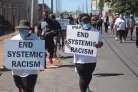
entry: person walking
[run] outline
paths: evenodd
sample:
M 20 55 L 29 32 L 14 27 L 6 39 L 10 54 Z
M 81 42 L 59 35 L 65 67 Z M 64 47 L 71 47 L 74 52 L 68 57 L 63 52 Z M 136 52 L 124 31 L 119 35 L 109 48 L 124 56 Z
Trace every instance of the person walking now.
M 109 17 L 107 13 L 104 18 L 104 23 L 105 29 L 105 33 L 108 33 L 108 28 L 110 24 L 109 23 Z
M 59 22 L 56 20 L 56 16 L 53 14 L 52 13 L 51 18 L 56 26 L 55 32 L 56 32 L 55 36 L 56 36 L 55 48 L 54 53 L 55 57 L 57 57 L 57 47 L 59 44 L 59 51 L 61 47 L 62 46 L 60 40 L 61 35 L 62 36 L 61 26 Z
M 80 91 L 82 92 L 86 92 L 86 91 L 90 92 L 89 87 L 89 85 L 92 79 L 92 74 L 94 71 L 96 67 L 96 61 L 97 63 L 96 57 L 82 55 L 74 54 L 74 61 L 76 69 L 79 75 L 79 81 Z M 85 31 L 95 31 L 99 33 L 100 34 L 99 37 L 99 42 L 94 46 L 97 48 L 101 48 L 103 45 L 101 33 L 96 29 L 91 26 L 90 21 L 91 20 L 89 15 L 87 14 L 82 14 L 80 18 L 80 20 L 82 23 L 82 29 Z M 65 45 L 67 43 L 66 39 L 65 41 Z
M 138 49 L 138 24 L 136 22 L 136 49 Z
M 133 40 L 133 33 L 135 25 L 135 22 L 134 17 L 131 13 L 130 18 L 130 37 L 131 35 L 130 40 Z
M 125 41 L 125 36 L 126 26 L 126 22 L 124 18 L 123 19 L 123 15 L 119 15 L 121 16 L 116 20 L 115 25 L 115 29 L 117 29 L 119 33 L 119 40 L 121 44 L 123 39 L 123 37 Z
M 49 16 L 48 12 L 44 12 L 43 15 L 43 19 L 42 20 L 38 22 L 37 26 L 40 38 L 43 40 L 44 40 L 46 41 L 44 42 L 49 44 L 45 44 L 45 48 L 49 53 L 50 54 L 48 58 L 50 63 L 53 64 L 53 60 L 52 59 L 54 55 L 54 50 L 55 46 L 54 41 L 54 37 L 56 34 L 56 30 L 55 32 L 56 28 L 56 25 L 53 21 L 53 20 L 49 18 Z
M 37 80 L 38 74 L 38 70 L 29 70 L 26 69 L 22 70 L 12 70 L 12 74 L 14 79 L 15 84 L 17 87 L 19 91 L 17 92 L 34 92 L 34 90 Z M 30 23 L 26 20 L 21 20 L 19 24 L 20 25 L 16 27 L 16 30 L 20 31 L 19 32 L 19 34 L 11 38 L 11 40 L 40 40 L 39 37 L 38 37 L 34 34 L 32 34 L 30 26 Z

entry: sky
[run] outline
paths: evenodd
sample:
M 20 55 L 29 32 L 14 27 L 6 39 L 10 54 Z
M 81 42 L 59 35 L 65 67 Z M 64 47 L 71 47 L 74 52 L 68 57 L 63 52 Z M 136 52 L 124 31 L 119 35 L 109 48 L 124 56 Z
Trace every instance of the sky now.
M 68 11 L 68 12 L 77 10 L 79 6 L 80 8 L 80 10 L 83 11 L 83 5 L 84 7 L 84 12 L 86 12 L 86 0 L 61 0 L 62 5 L 61 3 L 62 7 L 62 11 Z M 45 0 L 45 2 L 50 8 L 51 6 L 51 0 Z M 91 8 L 90 10 L 91 6 L 91 5 L 90 1 L 92 0 L 88 0 L 88 9 L 89 7 L 88 11 L 90 12 Z M 56 8 L 55 4 L 56 6 L 55 1 L 57 0 L 53 0 L 54 2 L 54 12 L 55 10 L 55 6 Z M 39 3 L 42 3 L 43 0 L 39 0 Z

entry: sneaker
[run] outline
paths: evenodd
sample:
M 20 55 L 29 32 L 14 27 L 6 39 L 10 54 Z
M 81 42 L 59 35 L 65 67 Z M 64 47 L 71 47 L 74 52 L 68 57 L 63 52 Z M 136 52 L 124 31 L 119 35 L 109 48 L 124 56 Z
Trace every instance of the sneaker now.
M 86 91 L 87 92 L 91 92 L 89 86 Z
M 118 39 L 119 38 L 115 37 L 115 40 L 118 41 Z
M 49 58 L 50 65 L 51 64 L 53 64 L 53 62 L 52 58 Z
M 122 41 L 119 41 L 119 43 L 122 43 Z
M 134 39 L 131 38 L 130 40 L 132 41 Z

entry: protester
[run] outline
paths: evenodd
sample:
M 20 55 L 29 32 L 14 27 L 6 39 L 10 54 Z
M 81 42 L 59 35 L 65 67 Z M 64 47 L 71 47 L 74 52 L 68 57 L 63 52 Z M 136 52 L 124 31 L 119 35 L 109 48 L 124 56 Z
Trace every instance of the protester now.
M 104 20 L 105 32 L 106 34 L 108 32 L 108 28 L 110 24 L 109 23 L 109 17 L 107 13 L 104 18 Z
M 138 49 L 138 23 L 136 26 L 136 49 Z
M 123 37 L 125 41 L 125 36 L 126 26 L 126 22 L 124 18 L 123 19 L 123 15 L 119 15 L 121 16 L 116 20 L 115 24 L 115 28 L 118 30 L 119 34 L 119 39 L 120 43 L 122 43 L 122 39 Z
M 44 40 L 46 41 L 44 42 L 49 44 L 45 44 L 45 48 L 49 53 L 50 54 L 48 58 L 50 63 L 53 64 L 53 60 L 52 59 L 54 55 L 54 50 L 55 44 L 54 43 L 54 39 L 53 39 L 56 34 L 56 32 L 54 30 L 56 29 L 56 25 L 53 21 L 53 20 L 49 18 L 49 16 L 48 12 L 44 12 L 43 15 L 43 19 L 39 22 L 37 26 L 38 30 L 38 32 L 41 34 L 39 35 L 42 40 Z
M 131 37 L 130 40 L 133 40 L 133 33 L 135 25 L 135 21 L 133 15 L 130 15 L 130 33 Z
M 74 55 L 74 60 L 75 66 L 79 75 L 79 83 L 81 92 L 86 92 L 87 88 L 89 88 L 89 85 L 92 79 L 92 73 L 94 72 L 96 65 L 96 61 L 97 63 L 96 57 L 88 56 L 81 55 L 75 54 Z M 90 31 L 94 31 L 99 32 L 100 36 L 99 37 L 99 41 L 95 46 L 96 48 L 100 48 L 104 45 L 103 44 L 100 32 L 91 26 L 90 21 L 90 16 L 86 14 L 82 14 L 80 18 L 81 23 L 82 21 L 82 26 L 83 30 Z M 65 43 L 67 43 L 66 41 L 65 39 Z
M 119 35 L 118 28 L 115 28 L 115 23 L 114 26 L 115 36 L 115 40 L 118 41 L 119 37 Z M 115 21 L 119 19 L 119 15 L 120 14 L 116 13 L 116 20 Z
M 127 38 L 130 27 L 130 21 L 128 20 L 130 20 L 128 16 L 126 14 L 125 18 L 126 24 L 126 29 L 125 38 Z
M 75 23 L 74 24 L 74 20 L 71 13 L 67 19 L 69 19 L 69 23 L 70 25 L 74 25 Z
M 97 20 L 97 30 L 101 32 L 102 34 L 102 28 L 103 20 L 101 14 L 99 14 Z
M 55 49 L 54 54 L 57 58 L 57 53 L 56 55 L 57 51 L 57 47 L 59 44 L 59 51 L 61 47 L 60 38 L 61 37 L 63 37 L 63 34 L 61 30 L 61 26 L 59 22 L 56 20 L 56 16 L 53 14 L 52 13 L 51 18 L 53 21 L 55 25 L 56 23 L 56 30 L 55 28 L 56 36 L 55 34 L 56 38 Z
M 14 81 L 19 90 L 19 92 L 34 92 L 34 89 L 37 81 L 38 71 L 36 70 L 30 70 L 24 69 L 26 70 L 12 70 L 12 74 L 13 74 Z M 41 40 L 34 34 L 32 34 L 30 26 L 30 23 L 26 20 L 21 20 L 19 24 L 20 25 L 16 27 L 16 30 L 20 31 L 19 32 L 19 34 L 10 39 L 13 40 Z
M 111 29 L 112 33 L 115 34 L 114 25 L 117 18 L 116 16 L 112 16 L 112 20 Z

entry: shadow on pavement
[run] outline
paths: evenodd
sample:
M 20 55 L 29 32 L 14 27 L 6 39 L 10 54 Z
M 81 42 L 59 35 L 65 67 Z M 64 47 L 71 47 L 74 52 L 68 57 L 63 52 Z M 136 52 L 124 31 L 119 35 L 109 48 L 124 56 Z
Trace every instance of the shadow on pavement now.
M 61 56 L 58 58 L 65 59 L 73 58 L 75 56 Z
M 59 69 L 60 68 L 64 67 L 75 68 L 75 65 L 71 64 L 73 65 L 59 65 Z
M 100 77 L 105 77 L 116 76 L 125 75 L 122 73 L 96 73 L 98 74 L 93 74 L 93 76 Z

